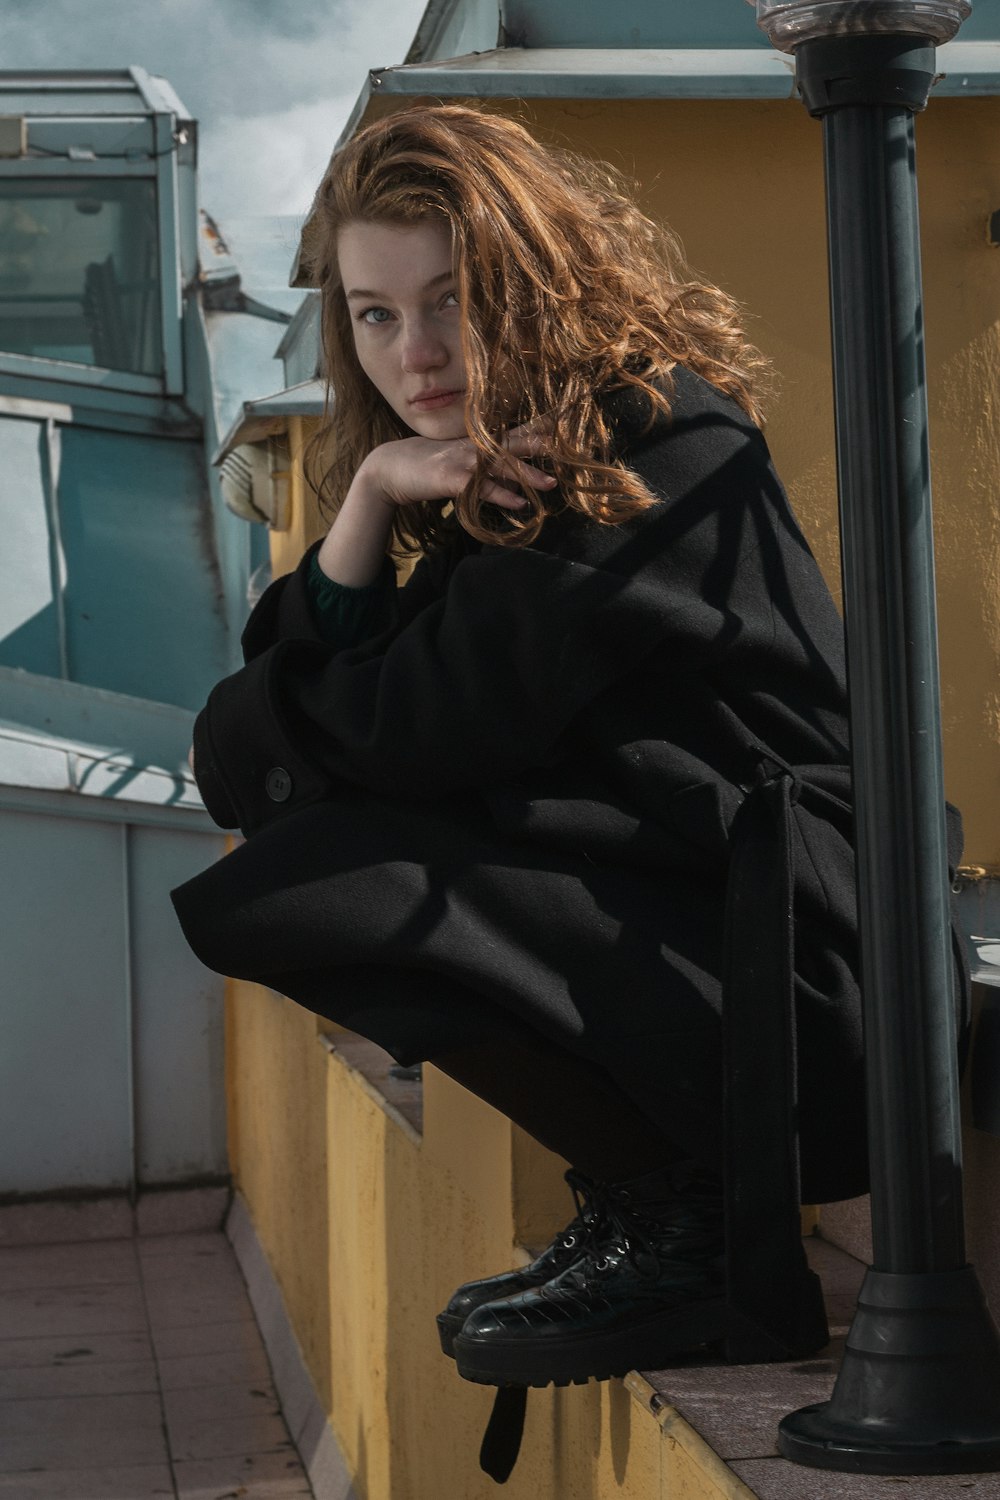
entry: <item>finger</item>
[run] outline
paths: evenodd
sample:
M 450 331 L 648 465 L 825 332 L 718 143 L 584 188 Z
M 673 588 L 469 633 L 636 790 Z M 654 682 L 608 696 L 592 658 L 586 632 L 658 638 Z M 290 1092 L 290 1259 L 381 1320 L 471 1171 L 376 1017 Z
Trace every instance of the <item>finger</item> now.
M 512 454 L 525 454 L 533 456 L 547 456 L 551 451 L 551 440 L 548 435 L 540 433 L 518 432 L 511 432 L 505 439 L 504 445 Z
M 519 483 L 527 483 L 534 487 L 551 487 L 556 481 L 554 475 L 521 460 L 513 453 L 498 458 L 488 471 L 494 478 L 513 479 Z
M 483 487 L 481 493 L 483 499 L 504 509 L 521 510 L 528 505 L 527 498 L 503 487 L 495 481 L 488 481 Z
M 509 430 L 511 435 L 542 436 L 551 436 L 554 429 L 554 423 L 552 418 L 546 414 L 541 414 Z
M 550 488 L 557 483 L 555 476 L 520 460 L 512 458 L 510 462 L 493 471 L 495 477 L 512 479 L 521 484 L 527 484 L 534 488 Z

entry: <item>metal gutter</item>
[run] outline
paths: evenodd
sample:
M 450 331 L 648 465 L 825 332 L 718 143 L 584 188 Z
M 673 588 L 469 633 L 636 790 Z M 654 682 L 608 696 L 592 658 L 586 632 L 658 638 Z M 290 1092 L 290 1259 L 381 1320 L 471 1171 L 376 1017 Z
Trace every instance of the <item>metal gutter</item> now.
M 322 416 L 325 410 L 326 388 L 323 379 L 313 379 L 261 398 L 244 402 L 237 416 L 219 446 L 212 459 L 213 466 L 219 466 L 232 450 L 242 444 L 256 442 L 285 429 L 288 418 L 295 416 Z

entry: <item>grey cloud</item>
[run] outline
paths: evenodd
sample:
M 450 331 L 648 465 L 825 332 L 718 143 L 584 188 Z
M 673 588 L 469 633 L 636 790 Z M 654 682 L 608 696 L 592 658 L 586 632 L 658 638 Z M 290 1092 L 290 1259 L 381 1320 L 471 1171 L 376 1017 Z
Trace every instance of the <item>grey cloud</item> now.
M 4 69 L 122 68 L 134 64 L 166 77 L 202 126 L 202 199 L 220 205 L 249 190 L 261 193 L 261 210 L 291 212 L 308 199 L 369 68 L 402 61 L 424 9 L 422 0 L 204 0 L 1 0 Z M 247 121 L 245 150 L 240 153 L 240 121 Z M 280 183 L 273 179 L 278 170 L 288 175 Z
M 295 0 L 295 4 L 265 0 L 37 0 L 16 9 L 6 0 L 3 19 L 4 68 L 123 67 L 135 63 L 168 77 L 182 99 L 199 118 L 208 119 L 214 113 L 251 115 L 359 88 L 367 68 L 403 59 L 424 7 L 420 0 L 380 0 L 373 6 L 352 0 Z

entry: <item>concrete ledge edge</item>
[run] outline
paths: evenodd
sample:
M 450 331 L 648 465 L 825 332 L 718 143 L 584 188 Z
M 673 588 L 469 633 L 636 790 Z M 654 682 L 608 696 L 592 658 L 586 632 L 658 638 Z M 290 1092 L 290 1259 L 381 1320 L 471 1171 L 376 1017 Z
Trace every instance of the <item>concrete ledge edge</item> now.
M 317 1034 L 317 1039 L 333 1063 L 346 1070 L 359 1087 L 381 1110 L 414 1146 L 422 1147 L 423 1137 L 383 1093 L 375 1082 L 367 1076 L 366 1072 L 347 1056 L 338 1044 L 338 1036 L 321 1032 Z
M 335 1435 L 313 1385 L 278 1284 L 261 1245 L 247 1203 L 237 1191 L 224 1227 L 241 1269 L 270 1363 L 282 1410 L 317 1500 L 360 1500 Z
M 704 1476 L 713 1494 L 720 1500 L 756 1500 L 755 1494 L 674 1407 L 664 1402 L 663 1398 L 640 1372 L 632 1371 L 624 1379 L 625 1387 L 637 1402 L 655 1417 L 665 1438 L 683 1451 L 689 1460 Z

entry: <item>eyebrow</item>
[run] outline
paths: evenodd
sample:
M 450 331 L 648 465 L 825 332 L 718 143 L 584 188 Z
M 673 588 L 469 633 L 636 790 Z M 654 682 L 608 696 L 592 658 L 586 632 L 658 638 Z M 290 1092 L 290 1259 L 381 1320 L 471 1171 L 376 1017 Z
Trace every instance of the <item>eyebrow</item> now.
M 354 288 L 346 294 L 348 300 L 355 298 L 374 298 L 385 297 L 387 293 L 366 289 Z M 429 290 L 447 281 L 455 279 L 455 272 L 449 269 L 431 279 L 425 286 L 424 290 Z

